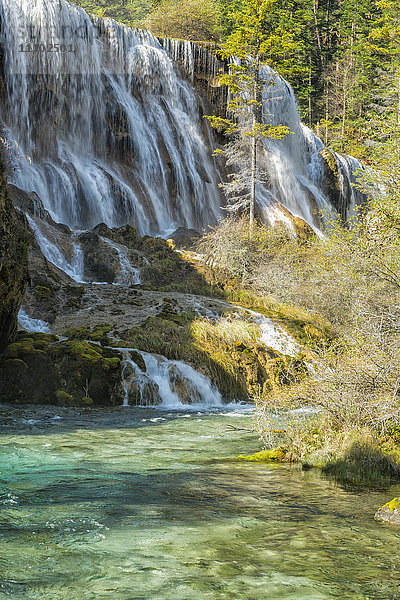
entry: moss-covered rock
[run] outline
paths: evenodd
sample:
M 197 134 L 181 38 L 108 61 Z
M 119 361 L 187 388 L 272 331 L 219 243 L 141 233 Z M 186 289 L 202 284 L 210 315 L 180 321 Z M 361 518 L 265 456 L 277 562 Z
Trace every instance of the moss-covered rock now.
M 105 349 L 97 344 L 77 339 L 60 342 L 56 336 L 43 334 L 28 334 L 22 332 L 17 341 L 7 346 L 0 361 L 0 400 L 10 402 L 39 403 L 77 405 L 93 404 L 104 405 L 123 404 L 123 392 L 121 382 L 121 353 L 110 348 Z
M 34 289 L 35 291 L 36 297 L 39 299 L 46 299 L 50 298 L 54 296 L 54 291 L 49 287 L 41 285 L 36 285 Z
M 275 448 L 273 449 L 263 450 L 253 454 L 244 456 L 240 454 L 237 458 L 240 460 L 250 462 L 271 462 L 284 461 L 286 457 L 286 453 L 284 449 L 280 448 Z
M 400 498 L 397 497 L 387 503 L 379 509 L 375 514 L 375 519 L 391 525 L 395 525 L 400 526 Z
M 338 166 L 334 154 L 325 147 L 320 153 L 322 159 L 323 169 L 323 173 L 322 188 L 325 194 L 330 200 L 341 216 L 346 220 L 347 208 L 347 199 L 341 193 L 341 187 Z

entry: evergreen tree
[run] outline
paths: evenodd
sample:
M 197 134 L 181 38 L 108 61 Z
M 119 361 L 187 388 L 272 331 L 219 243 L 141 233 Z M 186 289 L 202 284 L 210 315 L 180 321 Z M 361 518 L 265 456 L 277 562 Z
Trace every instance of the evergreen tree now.
M 230 175 L 230 181 L 222 185 L 230 201 L 229 208 L 236 211 L 248 208 L 249 214 L 250 232 L 253 228 L 257 184 L 262 183 L 263 177 L 258 170 L 258 154 L 262 140 L 273 139 L 281 139 L 289 133 L 287 126 L 273 126 L 266 123 L 263 113 L 262 96 L 263 88 L 275 84 L 275 74 L 267 67 L 276 51 L 276 32 L 268 33 L 265 27 L 267 15 L 276 0 L 247 0 L 239 12 L 234 14 L 235 28 L 219 51 L 220 56 L 228 61 L 229 71 L 220 78 L 220 83 L 228 87 L 231 99 L 228 104 L 228 112 L 233 117 L 229 119 L 213 116 L 207 117 L 213 127 L 227 134 L 231 139 L 222 150 L 216 152 L 227 154 L 227 164 L 235 167 L 235 172 Z M 281 39 L 279 47 L 283 47 Z

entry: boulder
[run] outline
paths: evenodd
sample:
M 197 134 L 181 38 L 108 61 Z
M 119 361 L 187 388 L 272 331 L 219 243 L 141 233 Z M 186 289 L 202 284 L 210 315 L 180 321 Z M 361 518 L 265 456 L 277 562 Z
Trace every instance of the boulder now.
M 400 498 L 398 497 L 392 500 L 381 507 L 375 514 L 375 519 L 391 525 L 400 525 Z
M 121 381 L 121 353 L 110 348 L 103 348 L 97 344 L 80 340 L 60 341 L 54 334 L 30 333 L 20 331 L 16 341 L 6 347 L 0 361 L 0 401 L 8 402 L 80 405 L 88 403 L 105 406 L 123 404 L 123 393 Z
M 179 249 L 188 250 L 192 250 L 194 247 L 197 241 L 201 238 L 201 234 L 196 230 L 188 228 L 182 227 L 178 227 L 168 238 L 173 241 L 174 245 Z

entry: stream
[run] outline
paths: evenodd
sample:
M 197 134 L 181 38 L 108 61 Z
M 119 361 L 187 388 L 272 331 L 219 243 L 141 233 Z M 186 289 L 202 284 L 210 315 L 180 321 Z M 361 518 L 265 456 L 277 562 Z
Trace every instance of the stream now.
M 304 471 L 297 465 L 244 463 L 232 460 L 239 454 L 255 452 L 261 447 L 256 435 L 241 430 L 252 428 L 252 412 L 244 407 L 229 407 L 212 412 L 181 412 L 147 408 L 87 409 L 4 405 L 0 407 L 0 453 L 1 469 L 0 492 L 0 598 L 20 600 L 310 600 L 346 599 L 359 600 L 388 600 L 400 598 L 400 532 L 373 521 L 373 514 L 379 506 L 400 493 L 400 487 L 375 492 L 346 489 L 324 477 L 318 470 Z M 230 432 L 227 426 L 240 428 Z

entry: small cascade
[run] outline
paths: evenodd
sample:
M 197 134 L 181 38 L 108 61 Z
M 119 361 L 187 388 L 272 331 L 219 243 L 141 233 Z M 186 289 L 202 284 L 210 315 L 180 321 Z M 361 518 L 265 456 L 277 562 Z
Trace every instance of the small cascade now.
M 46 237 L 37 223 L 29 214 L 26 214 L 28 222 L 35 236 L 35 238 L 45 258 L 59 269 L 63 271 L 77 283 L 83 283 L 83 257 L 79 242 L 75 241 L 73 245 L 74 247 L 74 254 L 72 262 L 68 261 L 58 246 Z
M 71 263 L 72 270 L 75 276 L 73 278 L 76 282 L 83 283 L 85 282 L 83 274 L 84 274 L 84 257 L 81 245 L 77 239 L 79 235 L 83 231 L 79 230 L 72 233 L 71 239 L 72 239 L 74 253 L 72 262 Z
M 244 313 L 251 315 L 255 323 L 260 327 L 261 333 L 261 340 L 264 345 L 273 349 L 285 355 L 294 357 L 298 355 L 301 350 L 300 346 L 279 324 L 275 323 L 270 319 L 261 314 L 246 308 Z
M 118 279 L 115 283 L 122 285 L 137 285 L 141 284 L 140 269 L 132 266 L 127 254 L 126 248 L 121 245 L 111 241 L 110 239 L 105 237 L 100 238 L 110 247 L 116 251 L 118 255 L 120 264 L 120 271 L 118 277 Z
M 30 333 L 36 332 L 51 333 L 49 324 L 42 320 L 33 318 L 27 315 L 27 313 L 21 308 L 18 314 L 18 322 L 20 327 Z
M 340 184 L 340 194 L 338 210 L 341 215 L 346 219 L 355 215 L 357 207 L 363 204 L 365 197 L 364 195 L 357 186 L 357 177 L 363 168 L 361 164 L 356 158 L 349 155 L 333 153 L 335 157 L 338 168 Z
M 180 65 L 187 77 L 193 82 L 195 75 L 205 75 L 212 81 L 218 74 L 222 67 L 222 63 L 213 51 L 215 46 L 212 42 L 202 45 L 191 41 L 175 39 L 163 38 L 161 44 L 163 48 L 176 64 Z
M 149 406 L 157 405 L 161 408 L 167 410 L 193 409 L 200 410 L 223 407 L 222 397 L 218 390 L 212 385 L 209 379 L 185 363 L 178 361 L 169 360 L 165 357 L 131 349 L 120 349 L 124 356 L 124 363 L 122 373 L 122 383 L 124 391 L 124 406 L 132 405 Z M 131 351 L 140 356 L 142 363 L 140 367 L 132 358 Z

